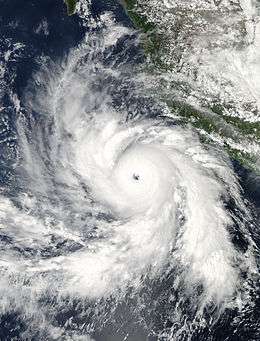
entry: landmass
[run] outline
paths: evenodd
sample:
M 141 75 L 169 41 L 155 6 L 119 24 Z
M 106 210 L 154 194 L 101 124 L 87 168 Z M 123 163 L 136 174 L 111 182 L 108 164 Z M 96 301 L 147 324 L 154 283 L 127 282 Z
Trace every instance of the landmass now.
M 165 102 L 172 111 L 174 115 L 178 115 L 184 124 L 191 124 L 201 134 L 201 138 L 210 142 L 214 142 L 213 135 L 216 140 L 221 140 L 222 145 L 226 148 L 231 157 L 239 161 L 247 167 L 254 170 L 259 171 L 256 167 L 256 156 L 242 146 L 248 145 L 252 142 L 260 142 L 260 122 L 256 120 L 251 122 L 236 116 L 228 115 L 233 110 L 229 104 L 222 103 L 215 99 L 214 103 L 205 103 L 201 110 L 181 100 L 175 100 L 175 91 L 176 83 L 164 84 L 162 79 L 161 88 L 156 91 L 161 100 Z M 149 60 L 148 72 L 157 76 L 168 72 L 172 72 L 178 74 L 182 72 L 180 65 L 183 51 L 179 50 L 177 45 L 182 45 L 185 50 L 185 39 L 190 36 L 193 38 L 194 32 L 188 28 L 193 25 L 193 15 L 194 9 L 185 8 L 183 14 L 181 8 L 176 10 L 179 17 L 174 24 L 170 25 L 166 29 L 160 25 L 160 21 L 154 22 L 148 18 L 141 1 L 135 0 L 118 0 L 123 6 L 127 14 L 136 28 L 142 32 L 141 42 L 145 53 Z M 64 0 L 67 6 L 68 15 L 73 15 L 76 10 L 76 5 L 78 0 Z M 244 22 L 241 20 L 237 20 L 235 30 L 244 30 Z M 176 51 L 169 51 L 169 43 L 172 39 L 176 44 Z M 163 89 L 167 87 L 168 89 L 166 94 Z M 233 12 L 237 15 L 238 8 Z M 200 13 L 203 24 L 203 14 Z M 212 15 L 209 10 L 207 15 Z M 180 36 L 185 33 L 187 36 Z M 251 111 L 255 110 L 253 107 Z
M 76 8 L 77 0 L 65 0 L 65 3 L 67 7 L 67 11 L 68 15 L 72 15 L 75 14 L 76 10 Z
M 175 91 L 176 83 L 166 84 L 161 81 L 161 89 L 157 93 L 161 93 L 161 100 L 165 101 L 174 114 L 179 116 L 184 123 L 190 124 L 197 129 L 203 139 L 214 143 L 213 137 L 221 142 L 232 158 L 237 160 L 242 163 L 245 167 L 252 169 L 258 173 L 260 172 L 256 163 L 257 159 L 257 155 L 244 148 L 254 142 L 259 144 L 260 138 L 260 123 L 258 120 L 248 121 L 244 118 L 228 114 L 237 111 L 228 103 L 221 103 L 216 97 L 213 102 L 204 103 L 201 110 L 186 103 L 185 100 L 175 100 Z M 189 36 L 193 38 L 197 34 L 192 27 L 195 9 L 182 5 L 174 9 L 178 17 L 173 24 L 169 22 L 167 28 L 161 26 L 161 22 L 165 23 L 164 19 L 155 21 L 150 20 L 146 15 L 145 6 L 149 7 L 141 1 L 135 0 L 122 0 L 121 2 L 134 25 L 143 33 L 142 42 L 144 50 L 147 55 L 150 62 L 149 72 L 156 74 L 171 73 L 181 74 L 182 70 L 182 53 L 186 47 L 182 46 L 183 50 L 176 48 L 172 53 L 173 45 L 168 44 L 172 40 L 184 45 L 185 39 L 189 40 Z M 238 30 L 243 33 L 239 36 L 245 36 L 245 23 L 242 16 L 239 18 L 241 8 L 237 7 L 232 10 L 237 17 L 236 24 L 233 31 L 237 34 Z M 212 11 L 213 17 L 218 14 L 218 9 L 216 6 L 216 11 L 212 10 L 205 10 L 206 15 L 210 17 Z M 254 112 L 258 110 L 254 107 L 250 108 L 251 104 L 245 103 L 245 110 Z M 198 13 L 202 19 L 200 25 L 203 25 L 203 12 L 200 7 Z M 163 16 L 159 12 L 159 5 L 155 12 L 158 18 Z M 167 87 L 173 90 L 165 93 L 163 89 Z M 223 32 L 223 39 L 225 43 L 228 39 Z M 236 47 L 236 40 L 231 43 Z M 165 16 L 170 13 L 170 9 L 165 14 Z M 240 45 L 244 42 L 238 39 Z M 182 36 L 183 31 L 186 35 Z

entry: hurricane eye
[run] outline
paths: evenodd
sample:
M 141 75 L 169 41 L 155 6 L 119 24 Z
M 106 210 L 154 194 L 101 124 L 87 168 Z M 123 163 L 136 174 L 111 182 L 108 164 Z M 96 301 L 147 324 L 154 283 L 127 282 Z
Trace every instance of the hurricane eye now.
M 133 173 L 133 178 L 135 181 L 139 181 L 140 179 L 140 175 L 139 175 L 135 173 Z

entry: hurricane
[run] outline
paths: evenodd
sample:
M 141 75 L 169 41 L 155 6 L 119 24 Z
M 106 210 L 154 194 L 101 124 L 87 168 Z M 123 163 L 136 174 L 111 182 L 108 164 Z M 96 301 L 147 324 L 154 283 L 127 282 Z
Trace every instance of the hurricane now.
M 5 167 L 1 164 L 0 209 L 0 294 L 2 340 L 242 340 L 257 340 L 259 336 L 259 221 L 257 209 L 259 203 L 247 193 L 244 181 L 259 183 L 253 170 L 247 172 L 230 155 L 224 144 L 208 139 L 190 123 L 183 122 L 165 99 L 165 91 L 158 93 L 158 85 L 163 79 L 155 73 L 149 73 L 146 58 L 141 47 L 143 36 L 131 24 L 125 24 L 125 17 L 119 20 L 112 7 L 93 14 L 90 2 L 79 1 L 78 12 L 82 30 L 80 40 L 58 56 L 38 55 L 36 65 L 16 92 L 13 86 L 16 69 L 12 70 L 12 60 L 19 60 L 26 46 L 7 39 L 2 43 L 10 52 L 4 52 L 0 67 L 1 83 L 1 150 Z M 35 33 L 48 37 L 48 25 L 44 20 Z

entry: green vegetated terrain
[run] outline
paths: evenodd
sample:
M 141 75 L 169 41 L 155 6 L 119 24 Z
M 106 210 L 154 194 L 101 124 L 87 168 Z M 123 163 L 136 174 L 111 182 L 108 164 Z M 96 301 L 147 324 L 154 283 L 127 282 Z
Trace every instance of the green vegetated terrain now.
M 214 134 L 221 138 L 226 149 L 231 157 L 237 160 L 245 166 L 259 173 L 260 171 L 256 165 L 256 156 L 249 153 L 241 149 L 235 147 L 226 141 L 232 141 L 236 144 L 255 142 L 260 141 L 260 122 L 250 122 L 243 120 L 239 117 L 232 116 L 225 114 L 225 109 L 222 105 L 217 103 L 211 106 L 201 110 L 196 109 L 185 103 L 176 101 L 169 94 L 163 99 L 171 109 L 174 114 L 180 116 L 183 122 L 192 125 L 201 133 L 203 140 L 211 141 L 210 135 Z M 146 17 L 138 13 L 137 0 L 123 0 L 122 2 L 125 9 L 136 28 L 140 29 L 143 33 L 144 37 L 142 40 L 144 50 L 152 64 L 151 72 L 160 72 L 174 71 L 174 66 L 163 63 L 161 56 L 165 53 L 164 46 L 166 40 L 159 28 L 155 27 L 153 23 L 149 23 Z M 204 133 L 206 133 L 206 138 Z
M 73 15 L 75 12 L 76 8 L 77 0 L 65 0 L 66 5 L 67 7 L 67 11 L 68 15 Z

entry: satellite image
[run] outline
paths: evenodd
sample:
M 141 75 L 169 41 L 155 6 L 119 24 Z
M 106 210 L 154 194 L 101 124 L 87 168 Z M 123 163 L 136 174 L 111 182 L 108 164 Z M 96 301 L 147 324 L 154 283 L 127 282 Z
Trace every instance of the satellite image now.
M 0 0 L 0 341 L 260 341 L 260 16 L 260 0 Z

